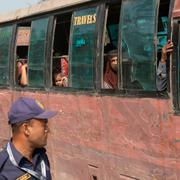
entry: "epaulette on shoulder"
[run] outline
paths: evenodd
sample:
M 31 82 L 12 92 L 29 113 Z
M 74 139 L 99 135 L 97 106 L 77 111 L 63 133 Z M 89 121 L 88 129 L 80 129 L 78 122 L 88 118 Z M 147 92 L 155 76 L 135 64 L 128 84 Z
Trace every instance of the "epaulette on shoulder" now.
M 5 149 L 0 149 L 0 172 L 1 170 L 1 169 L 8 158 L 8 155 Z

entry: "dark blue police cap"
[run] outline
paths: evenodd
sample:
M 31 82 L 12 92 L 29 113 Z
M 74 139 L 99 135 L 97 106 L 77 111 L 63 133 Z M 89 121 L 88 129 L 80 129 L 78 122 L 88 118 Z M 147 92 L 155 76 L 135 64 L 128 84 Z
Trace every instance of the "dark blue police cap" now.
M 12 105 L 8 114 L 9 122 L 9 124 L 14 124 L 20 122 L 22 122 L 26 120 L 33 119 L 48 119 L 56 115 L 56 112 L 45 110 L 43 105 L 37 100 L 30 98 L 25 97 L 21 97 L 15 101 Z

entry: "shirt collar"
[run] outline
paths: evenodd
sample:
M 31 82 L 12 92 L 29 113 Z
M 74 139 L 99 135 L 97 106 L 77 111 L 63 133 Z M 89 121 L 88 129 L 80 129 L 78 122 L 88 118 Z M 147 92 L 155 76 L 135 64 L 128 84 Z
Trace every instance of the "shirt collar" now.
M 23 156 L 15 147 L 12 142 L 13 141 L 10 141 L 10 145 L 14 158 L 16 161 L 19 166 L 19 164 L 20 162 L 23 157 Z
M 25 158 L 26 160 L 27 158 L 22 155 L 15 147 L 12 142 L 13 141 L 10 141 L 10 145 L 14 158 L 19 166 L 21 161 L 21 160 Z M 39 157 L 40 156 L 47 151 L 46 150 L 45 148 L 41 148 L 39 149 L 35 149 L 34 153 L 33 154 L 33 163 L 36 163 Z

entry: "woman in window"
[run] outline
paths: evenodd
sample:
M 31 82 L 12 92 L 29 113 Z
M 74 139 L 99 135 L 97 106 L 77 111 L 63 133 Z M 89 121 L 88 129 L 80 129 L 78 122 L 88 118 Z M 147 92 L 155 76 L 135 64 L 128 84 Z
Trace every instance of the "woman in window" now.
M 108 52 L 107 57 L 106 67 L 105 71 L 104 76 L 103 88 L 108 89 L 117 89 L 118 85 L 118 66 L 117 51 L 118 53 L 117 49 L 113 50 L 112 50 Z

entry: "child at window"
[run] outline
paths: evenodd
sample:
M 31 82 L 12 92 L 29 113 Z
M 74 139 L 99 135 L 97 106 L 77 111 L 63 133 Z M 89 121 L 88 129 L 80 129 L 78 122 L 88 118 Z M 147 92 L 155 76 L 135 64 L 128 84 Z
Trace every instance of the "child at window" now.
M 68 80 L 66 76 L 63 76 L 61 72 L 55 72 L 54 75 L 54 85 L 56 86 L 63 87 L 67 87 L 68 85 Z

